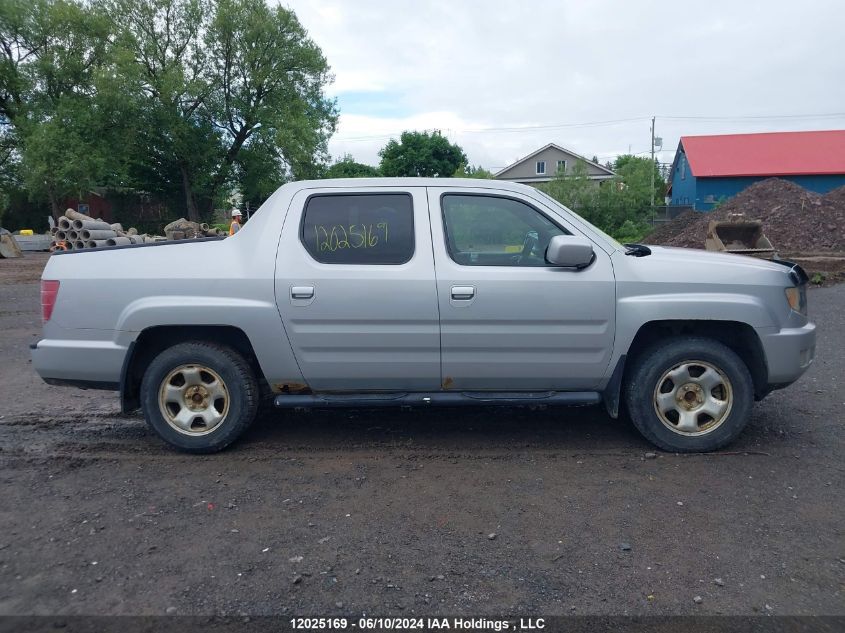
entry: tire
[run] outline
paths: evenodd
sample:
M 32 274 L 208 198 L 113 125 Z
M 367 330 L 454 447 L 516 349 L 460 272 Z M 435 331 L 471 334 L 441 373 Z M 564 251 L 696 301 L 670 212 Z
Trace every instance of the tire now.
M 211 453 L 219 451 L 231 444 L 248 428 L 255 418 L 259 402 L 259 387 L 253 371 L 245 359 L 234 350 L 226 346 L 198 341 L 176 344 L 156 356 L 147 368 L 142 379 L 140 397 L 145 419 L 154 432 L 166 442 L 179 450 L 191 453 Z
M 732 442 L 743 430 L 749 421 L 754 400 L 753 382 L 748 368 L 738 355 L 725 345 L 715 340 L 701 337 L 679 337 L 663 341 L 648 348 L 637 358 L 626 376 L 624 398 L 632 422 L 645 438 L 660 449 L 681 453 L 714 451 Z

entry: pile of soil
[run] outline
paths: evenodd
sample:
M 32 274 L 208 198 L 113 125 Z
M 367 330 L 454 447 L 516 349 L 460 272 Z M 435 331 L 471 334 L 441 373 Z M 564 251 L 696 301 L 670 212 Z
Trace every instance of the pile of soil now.
M 763 221 L 763 231 L 777 251 L 785 252 L 845 251 L 845 187 L 840 187 L 823 196 L 807 190 L 792 182 L 777 178 L 770 178 L 750 186 L 712 212 L 686 212 L 657 229 L 643 240 L 647 243 L 661 245 L 697 248 L 703 248 L 710 220 L 726 220 L 730 214 L 743 213 L 747 218 Z
M 826 223 L 826 227 L 835 236 L 834 240 L 835 248 L 840 251 L 845 251 L 845 185 L 829 192 L 822 197 L 822 210 L 821 217 Z
M 704 214 L 694 211 L 686 211 L 670 221 L 659 226 L 644 238 L 643 242 L 647 244 L 673 246 L 685 246 L 695 248 L 704 248 L 704 238 L 698 239 L 698 232 Z

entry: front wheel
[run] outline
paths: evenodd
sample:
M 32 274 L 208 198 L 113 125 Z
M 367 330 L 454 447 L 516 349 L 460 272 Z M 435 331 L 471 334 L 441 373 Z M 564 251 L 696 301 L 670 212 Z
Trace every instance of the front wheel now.
M 749 422 L 754 396 L 753 383 L 747 366 L 730 348 L 715 340 L 698 337 L 679 337 L 652 346 L 637 358 L 626 377 L 625 398 L 632 422 L 644 437 L 661 449 L 674 452 L 705 452 L 719 449 L 734 440 Z
M 244 358 L 229 347 L 197 341 L 179 344 L 165 350 L 152 361 L 144 374 L 141 386 L 141 402 L 147 424 L 166 442 L 183 451 L 195 453 L 209 453 L 221 450 L 237 439 L 248 427 L 255 418 L 259 399 L 259 388 L 253 371 Z

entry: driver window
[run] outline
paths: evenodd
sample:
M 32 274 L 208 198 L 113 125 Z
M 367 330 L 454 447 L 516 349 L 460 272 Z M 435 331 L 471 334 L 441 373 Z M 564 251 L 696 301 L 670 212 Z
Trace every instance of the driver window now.
M 452 259 L 458 264 L 470 266 L 546 266 L 545 251 L 552 236 L 569 234 L 531 206 L 513 199 L 475 194 L 447 194 L 442 197 L 442 207 L 447 248 Z

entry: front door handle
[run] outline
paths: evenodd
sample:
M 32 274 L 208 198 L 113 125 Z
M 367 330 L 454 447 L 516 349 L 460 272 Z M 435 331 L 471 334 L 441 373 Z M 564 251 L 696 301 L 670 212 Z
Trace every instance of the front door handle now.
M 290 291 L 292 299 L 309 299 L 314 297 L 314 286 L 293 286 Z
M 471 286 L 453 286 L 451 289 L 451 298 L 454 300 L 469 300 L 475 297 L 475 287 Z

